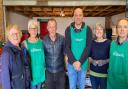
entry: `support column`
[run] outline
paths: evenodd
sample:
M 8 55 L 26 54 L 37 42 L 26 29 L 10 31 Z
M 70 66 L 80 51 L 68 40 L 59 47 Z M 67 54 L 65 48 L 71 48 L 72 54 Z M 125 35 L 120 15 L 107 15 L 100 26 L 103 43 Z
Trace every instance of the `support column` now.
M 108 39 L 112 39 L 112 31 L 111 26 L 112 20 L 111 22 L 111 17 L 105 17 L 105 22 L 106 34 Z
M 106 29 L 110 29 L 112 24 L 111 17 L 105 17 L 105 27 Z
M 3 12 L 4 14 L 3 9 L 3 0 L 0 0 L 0 41 L 3 40 L 4 40 L 4 35 L 3 22 Z
M 116 27 L 113 23 L 111 19 L 111 17 L 105 17 L 105 23 L 106 31 L 108 38 L 115 39 L 116 39 L 117 35 L 116 31 Z

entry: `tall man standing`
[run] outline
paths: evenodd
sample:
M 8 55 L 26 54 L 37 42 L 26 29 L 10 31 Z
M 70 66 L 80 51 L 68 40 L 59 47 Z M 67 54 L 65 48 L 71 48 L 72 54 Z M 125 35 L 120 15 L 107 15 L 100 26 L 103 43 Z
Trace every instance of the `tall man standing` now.
M 83 21 L 83 10 L 80 8 L 76 8 L 74 11 L 74 17 L 73 15 L 74 22 L 70 24 L 69 28 L 68 26 L 65 32 L 66 48 L 66 53 L 68 57 L 68 62 L 67 66 L 68 74 L 69 79 L 70 89 L 76 89 L 76 86 L 77 84 L 79 89 L 84 89 L 85 85 L 86 74 L 88 67 L 88 59 L 90 51 L 92 38 L 92 33 L 90 29 Z
M 48 35 L 44 37 L 44 50 L 46 65 L 46 89 L 65 89 L 65 79 L 64 64 L 64 37 L 61 35 L 57 33 L 56 34 L 57 27 L 57 23 L 55 19 L 49 19 L 47 26 L 47 29 L 49 33 Z

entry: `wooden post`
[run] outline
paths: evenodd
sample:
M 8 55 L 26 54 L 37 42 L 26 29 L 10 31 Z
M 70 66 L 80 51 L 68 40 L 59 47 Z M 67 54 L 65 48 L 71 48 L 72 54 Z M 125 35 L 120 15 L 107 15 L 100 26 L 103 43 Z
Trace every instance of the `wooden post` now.
M 4 14 L 3 9 L 3 0 L 0 0 L 0 41 L 3 40 L 4 40 L 4 35 L 3 22 L 3 12 Z

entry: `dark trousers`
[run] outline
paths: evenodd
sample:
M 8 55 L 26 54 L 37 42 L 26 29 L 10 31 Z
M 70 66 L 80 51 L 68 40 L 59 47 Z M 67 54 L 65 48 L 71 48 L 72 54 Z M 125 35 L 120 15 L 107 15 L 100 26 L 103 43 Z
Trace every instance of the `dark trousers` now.
M 100 89 L 107 89 L 107 78 L 98 77 L 90 76 L 92 87 L 92 89 L 99 89 L 100 86 Z
M 46 71 L 46 89 L 65 89 L 65 72 L 64 71 L 55 73 L 52 73 L 48 71 Z

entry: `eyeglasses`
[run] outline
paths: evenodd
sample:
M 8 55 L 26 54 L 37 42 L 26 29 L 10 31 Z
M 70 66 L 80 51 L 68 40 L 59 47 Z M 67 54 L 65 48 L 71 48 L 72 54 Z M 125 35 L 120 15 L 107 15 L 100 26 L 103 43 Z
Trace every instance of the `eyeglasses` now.
M 20 37 L 20 33 L 10 33 L 12 34 L 8 34 L 12 37 L 16 37 L 16 36 Z
M 37 28 L 28 28 L 31 30 L 37 30 Z
M 117 26 L 118 29 L 128 29 L 128 26 Z

